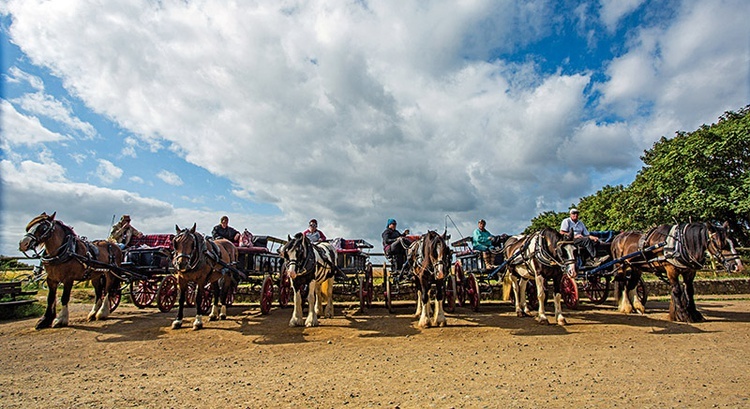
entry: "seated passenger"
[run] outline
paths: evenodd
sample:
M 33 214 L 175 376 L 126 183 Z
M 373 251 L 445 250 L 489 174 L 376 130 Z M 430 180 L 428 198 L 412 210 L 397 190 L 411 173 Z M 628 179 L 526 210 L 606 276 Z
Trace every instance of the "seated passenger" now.
M 212 234 L 212 239 L 218 239 L 223 238 L 228 240 L 234 243 L 239 243 L 240 237 L 240 233 L 235 229 L 228 225 L 229 220 L 227 215 L 223 215 L 220 220 L 220 224 L 213 227 Z
M 574 208 L 569 211 L 569 217 L 564 219 L 560 228 L 560 233 L 573 239 L 574 244 L 580 249 L 585 249 L 585 252 L 581 251 L 580 257 L 586 264 L 593 265 L 597 265 L 608 258 L 608 254 L 597 258 L 597 246 L 599 239 L 595 236 L 591 235 L 583 222 L 579 218 L 579 213 L 578 209 Z
M 478 221 L 478 226 L 473 233 L 472 240 L 472 246 L 474 250 L 481 252 L 487 269 L 493 269 L 497 266 L 495 262 L 496 257 L 500 252 L 504 243 L 504 239 L 507 238 L 507 235 L 494 236 L 486 229 L 486 222 L 483 218 Z
M 327 239 L 323 232 L 317 229 L 317 220 L 312 218 L 309 222 L 309 228 L 302 233 L 313 243 L 317 243 L 322 241 L 326 241 Z
M 111 232 L 108 240 L 117 244 L 121 249 L 125 249 L 128 245 L 133 237 L 139 237 L 144 235 L 130 224 L 131 220 L 130 215 L 123 215 L 118 223 L 112 226 Z
M 385 255 L 394 259 L 397 271 L 401 271 L 406 260 L 407 251 L 411 243 L 404 232 L 404 235 L 396 229 L 397 223 L 396 219 L 388 219 L 387 223 L 387 227 L 382 234 L 382 241 Z

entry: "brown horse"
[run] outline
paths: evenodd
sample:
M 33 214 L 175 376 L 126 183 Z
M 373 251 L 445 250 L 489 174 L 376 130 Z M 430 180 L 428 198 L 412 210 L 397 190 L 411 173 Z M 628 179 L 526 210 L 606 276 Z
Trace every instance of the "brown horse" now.
M 743 266 L 731 240 L 726 231 L 726 225 L 719 227 L 709 223 L 690 223 L 675 225 L 660 225 L 645 233 L 631 232 L 622 233 L 613 240 L 611 250 L 614 259 L 639 251 L 642 255 L 626 260 L 621 274 L 625 274 L 628 279 L 621 298 L 620 311 L 630 313 L 634 307 L 640 314 L 646 310 L 635 293 L 635 288 L 644 270 L 652 272 L 661 277 L 666 277 L 672 287 L 669 314 L 670 320 L 685 322 L 701 322 L 705 319 L 695 306 L 693 282 L 697 271 L 705 262 L 707 252 L 723 264 L 727 271 L 731 272 L 743 270 Z M 644 252 L 651 246 L 657 246 L 655 250 Z M 684 287 L 680 282 L 680 276 L 684 282 Z
M 446 326 L 446 320 L 443 309 L 443 301 L 445 290 L 445 279 L 450 274 L 451 258 L 451 250 L 446 242 L 447 236 L 445 232 L 441 235 L 434 231 L 429 231 L 410 247 L 410 263 L 413 267 L 417 291 L 417 308 L 415 316 L 419 318 L 418 327 L 425 328 L 431 326 Z M 431 287 L 435 283 L 435 298 L 431 300 Z M 433 300 L 435 304 L 435 310 L 433 318 L 431 308 Z
M 108 295 L 109 289 L 117 282 L 111 271 L 106 266 L 120 266 L 123 257 L 122 252 L 116 244 L 102 240 L 88 242 L 78 237 L 72 228 L 55 219 L 56 212 L 51 215 L 43 213 L 31 220 L 26 227 L 26 233 L 19 243 L 19 250 L 23 252 L 32 251 L 39 256 L 47 274 L 48 293 L 46 310 L 43 317 L 36 323 L 36 329 L 66 326 L 69 321 L 68 305 L 73 284 L 77 281 L 91 280 L 96 296 L 96 303 L 88 315 L 88 320 L 105 319 L 109 316 L 110 305 Z M 56 292 L 59 284 L 64 285 L 61 299 L 62 309 L 56 318 Z M 45 248 L 40 256 L 37 252 L 38 247 Z
M 529 316 L 531 313 L 526 304 L 526 281 L 535 279 L 539 303 L 537 321 L 541 324 L 548 324 L 548 320 L 545 314 L 545 284 L 548 279 L 552 279 L 554 294 L 555 318 L 558 325 L 566 325 L 566 321 L 562 313 L 561 302 L 561 292 L 562 274 L 566 273 L 572 277 L 576 276 L 576 248 L 572 241 L 564 241 L 564 236 L 548 227 L 530 235 L 514 236 L 507 240 L 503 251 L 506 260 L 510 260 L 507 266 L 510 272 L 515 299 L 515 307 L 518 317 Z
M 210 282 L 213 295 L 213 302 L 209 320 L 226 319 L 226 306 L 227 296 L 231 287 L 231 272 L 228 267 L 237 259 L 235 246 L 229 241 L 225 239 L 212 240 L 196 232 L 196 224 L 190 229 L 181 229 L 176 225 L 176 234 L 173 240 L 174 251 L 172 263 L 176 271 L 180 292 L 178 314 L 172 325 L 173 329 L 181 328 L 183 319 L 183 311 L 188 283 L 193 281 L 196 285 L 196 315 L 192 328 L 196 330 L 203 328 L 201 313 L 202 300 L 204 295 L 202 289 Z M 218 311 L 219 298 L 222 305 L 220 315 Z

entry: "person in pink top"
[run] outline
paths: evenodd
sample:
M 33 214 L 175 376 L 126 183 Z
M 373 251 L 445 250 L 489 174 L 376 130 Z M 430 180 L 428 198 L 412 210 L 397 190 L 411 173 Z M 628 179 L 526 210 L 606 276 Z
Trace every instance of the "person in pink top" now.
M 311 219 L 309 222 L 309 228 L 302 233 L 313 243 L 317 243 L 322 241 L 326 241 L 327 239 L 323 232 L 317 229 L 318 224 L 316 219 Z

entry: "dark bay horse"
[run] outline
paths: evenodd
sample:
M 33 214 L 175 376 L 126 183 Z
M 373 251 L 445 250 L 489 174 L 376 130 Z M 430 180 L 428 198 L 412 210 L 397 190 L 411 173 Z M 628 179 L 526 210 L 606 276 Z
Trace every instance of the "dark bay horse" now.
M 418 327 L 425 328 L 431 326 L 446 326 L 446 320 L 443 309 L 443 301 L 445 290 L 445 279 L 450 274 L 451 258 L 451 251 L 446 241 L 447 237 L 445 232 L 441 235 L 434 231 L 429 231 L 411 246 L 409 254 L 417 290 L 417 308 L 415 316 L 419 318 Z M 430 297 L 432 284 L 435 284 L 435 293 L 434 300 Z M 435 304 L 434 317 L 431 310 L 433 300 Z
M 284 260 L 285 270 L 291 280 L 294 293 L 294 310 L 289 323 L 291 327 L 304 325 L 308 327 L 318 326 L 318 315 L 323 315 L 327 318 L 332 318 L 334 314 L 333 301 L 333 278 L 338 268 L 335 264 L 335 251 L 331 244 L 326 242 L 320 242 L 313 244 L 303 233 L 297 233 L 294 238 L 288 237 L 288 242 L 278 251 Z M 308 303 L 309 309 L 307 317 L 303 322 L 302 287 L 308 285 Z M 324 301 L 326 305 L 323 312 Z
M 706 262 L 706 252 L 722 263 L 728 272 L 742 271 L 743 266 L 732 241 L 728 236 L 725 225 L 721 227 L 708 223 L 689 223 L 674 225 L 660 225 L 645 233 L 627 232 L 617 236 L 612 244 L 612 254 L 615 259 L 634 252 L 641 251 L 651 246 L 664 243 L 662 247 L 625 261 L 624 270 L 629 270 L 630 276 L 622 297 L 620 310 L 627 313 L 632 311 L 631 305 L 642 314 L 645 310 L 635 293 L 635 287 L 643 271 L 652 272 L 661 277 L 666 277 L 672 287 L 669 314 L 670 320 L 685 322 L 701 322 L 705 319 L 695 306 L 693 283 L 696 273 Z M 685 286 L 679 282 L 681 276 Z
M 544 229 L 529 235 L 513 236 L 506 241 L 504 252 L 505 260 L 512 260 L 508 263 L 515 299 L 515 306 L 516 312 L 519 317 L 531 315 L 526 303 L 526 282 L 531 279 L 535 280 L 539 303 L 537 321 L 541 324 L 548 324 L 548 320 L 545 314 L 545 284 L 548 279 L 552 279 L 554 295 L 555 318 L 558 325 L 566 325 L 566 321 L 562 313 L 561 302 L 561 289 L 562 275 L 566 273 L 572 277 L 576 276 L 576 249 L 573 241 L 565 241 L 563 235 L 556 231 L 549 228 Z M 520 251 L 519 256 L 513 256 Z
M 55 219 L 56 212 L 51 215 L 43 213 L 31 220 L 26 227 L 26 233 L 19 243 L 19 250 L 23 252 L 32 251 L 36 253 L 39 246 L 43 247 L 41 261 L 47 274 L 47 283 L 49 290 L 47 298 L 47 307 L 43 317 L 36 323 L 36 329 L 66 326 L 69 320 L 68 304 L 74 282 L 90 280 L 95 291 L 96 303 L 88 315 L 88 321 L 106 319 L 109 314 L 110 306 L 108 294 L 110 287 L 118 282 L 107 265 L 119 267 L 123 257 L 122 252 L 116 244 L 102 240 L 88 242 L 78 237 L 72 228 Z M 56 318 L 56 292 L 59 284 L 64 285 L 61 299 L 62 309 Z
M 190 229 L 181 229 L 176 225 L 176 234 L 173 240 L 174 251 L 172 263 L 176 271 L 180 292 L 178 314 L 172 325 L 173 329 L 181 328 L 183 319 L 183 310 L 189 281 L 196 282 L 196 315 L 193 325 L 193 329 L 201 329 L 203 325 L 201 314 L 202 299 L 204 295 L 202 290 L 207 283 L 211 284 L 213 299 L 212 309 L 208 319 L 213 320 L 218 318 L 225 319 L 227 296 L 231 287 L 232 273 L 226 268 L 237 259 L 237 249 L 231 242 L 225 239 L 212 240 L 196 232 L 196 224 Z M 222 303 L 221 312 L 218 315 L 218 305 L 220 298 Z

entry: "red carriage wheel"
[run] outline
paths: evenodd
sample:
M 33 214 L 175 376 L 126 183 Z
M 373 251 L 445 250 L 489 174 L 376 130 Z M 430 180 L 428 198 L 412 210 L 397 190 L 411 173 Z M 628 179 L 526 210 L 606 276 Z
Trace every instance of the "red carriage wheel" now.
M 199 313 L 202 315 L 206 315 L 209 314 L 212 303 L 212 296 L 211 283 L 204 285 L 203 289 L 202 300 Z
M 453 266 L 453 275 L 456 280 L 456 302 L 459 306 L 463 306 L 466 301 L 466 296 L 465 279 L 461 263 L 456 261 Z
M 444 297 L 444 309 L 448 312 L 452 313 L 455 311 L 456 303 L 456 277 L 453 275 L 449 275 L 446 285 Z
M 122 290 L 119 285 L 115 288 L 110 289 L 108 295 L 110 306 L 110 313 L 114 312 L 119 305 L 122 297 Z
M 193 282 L 188 282 L 186 292 L 185 306 L 189 307 L 193 307 L 195 306 L 196 294 L 195 290 L 196 286 L 197 285 Z
M 285 269 L 280 272 L 279 295 L 279 305 L 282 309 L 288 306 L 291 299 L 292 293 L 292 286 L 291 281 Z M 270 311 L 270 305 L 269 308 Z
M 577 307 L 579 299 L 577 283 L 573 278 L 566 274 L 562 275 L 560 290 L 563 301 L 568 308 L 573 309 Z
M 467 301 L 474 312 L 479 312 L 480 296 L 479 289 L 477 281 L 473 273 L 469 273 L 466 279 L 466 295 Z
M 158 287 L 157 296 L 157 306 L 161 312 L 167 312 L 171 310 L 175 304 L 178 296 L 177 283 L 177 278 L 173 275 L 167 275 L 162 280 Z
M 153 302 L 157 295 L 158 285 L 156 281 L 152 279 L 147 279 L 145 280 L 138 280 L 130 283 L 130 292 L 131 300 L 135 306 L 142 309 L 149 305 Z
M 261 314 L 269 314 L 273 300 L 273 281 L 270 275 L 266 275 L 262 283 L 261 289 L 260 300 L 260 304 Z M 283 275 L 286 276 L 286 274 Z
M 583 288 L 585 293 L 592 302 L 596 304 L 601 304 L 605 302 L 608 297 L 609 293 L 610 280 L 609 277 L 595 276 L 587 279 Z

